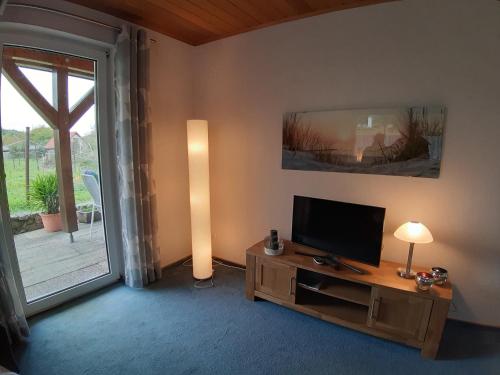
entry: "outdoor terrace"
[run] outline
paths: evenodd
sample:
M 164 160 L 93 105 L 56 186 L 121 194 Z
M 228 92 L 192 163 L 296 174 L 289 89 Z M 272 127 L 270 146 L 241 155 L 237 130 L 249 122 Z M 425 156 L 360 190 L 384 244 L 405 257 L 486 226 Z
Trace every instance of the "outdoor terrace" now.
M 73 233 L 74 243 L 70 242 L 69 234 L 64 232 L 57 232 L 51 233 L 42 229 L 20 234 L 14 236 L 16 250 L 27 301 L 32 301 L 46 295 L 71 287 L 109 272 L 106 247 L 102 221 L 96 221 L 92 229 L 92 239 L 90 239 L 90 224 L 78 224 L 79 230 Z

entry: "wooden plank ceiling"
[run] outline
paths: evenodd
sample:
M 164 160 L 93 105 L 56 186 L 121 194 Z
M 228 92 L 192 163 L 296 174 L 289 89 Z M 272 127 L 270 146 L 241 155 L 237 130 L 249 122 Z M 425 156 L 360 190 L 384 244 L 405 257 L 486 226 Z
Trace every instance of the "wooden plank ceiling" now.
M 328 12 L 377 4 L 397 0 L 68 0 L 70 1 L 120 18 L 148 28 L 193 45 L 199 45 L 233 35 L 284 22 Z

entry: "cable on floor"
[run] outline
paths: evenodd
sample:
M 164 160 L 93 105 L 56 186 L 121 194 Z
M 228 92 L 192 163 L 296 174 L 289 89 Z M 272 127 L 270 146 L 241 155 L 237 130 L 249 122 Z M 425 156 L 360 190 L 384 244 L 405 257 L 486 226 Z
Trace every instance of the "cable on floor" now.
M 243 267 L 230 265 L 214 259 L 212 259 L 213 265 L 220 265 L 229 268 L 237 269 L 240 270 L 245 271 L 247 270 Z
M 229 268 L 232 268 L 244 271 L 247 270 L 243 267 L 235 266 L 227 264 L 218 260 L 212 259 L 212 265 L 215 266 L 219 265 L 222 266 Z M 192 267 L 192 258 L 189 258 L 182 263 L 182 266 L 188 267 Z

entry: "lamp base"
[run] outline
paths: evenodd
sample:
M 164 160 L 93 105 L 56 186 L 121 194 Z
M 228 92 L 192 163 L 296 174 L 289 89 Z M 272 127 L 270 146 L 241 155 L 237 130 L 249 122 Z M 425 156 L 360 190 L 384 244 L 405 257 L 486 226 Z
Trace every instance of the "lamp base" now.
M 195 278 L 194 277 L 195 281 L 193 286 L 198 289 L 204 289 L 211 288 L 215 287 L 214 278 L 214 274 L 212 273 L 211 277 L 203 279 L 199 279 Z
M 402 277 L 403 278 L 410 279 L 414 279 L 416 274 L 415 273 L 414 271 L 410 269 L 410 272 L 407 273 L 406 270 L 406 268 L 398 268 L 397 271 L 398 276 Z

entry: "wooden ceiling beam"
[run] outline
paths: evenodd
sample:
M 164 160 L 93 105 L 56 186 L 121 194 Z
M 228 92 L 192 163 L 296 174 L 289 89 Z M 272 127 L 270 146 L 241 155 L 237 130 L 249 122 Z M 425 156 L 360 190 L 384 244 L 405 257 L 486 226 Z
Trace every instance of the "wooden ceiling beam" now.
M 337 0 L 305 0 L 305 1 L 312 9 L 316 10 L 323 9 L 327 9 L 332 7 L 336 4 L 333 3 Z
M 281 14 L 281 18 L 295 17 L 301 14 L 306 14 L 312 11 L 308 6 L 308 10 L 299 11 L 300 5 L 298 0 L 274 0 L 269 4 L 276 8 Z
M 272 18 L 266 10 L 258 6 L 255 1 L 241 0 L 230 0 L 233 4 L 249 15 L 256 20 L 258 24 L 263 24 L 268 22 L 272 20 Z
M 271 5 L 269 0 L 254 0 L 250 2 L 252 6 L 256 7 L 259 11 L 265 14 L 266 14 L 267 20 L 266 22 L 261 23 L 261 25 L 266 24 L 270 22 L 274 22 L 279 19 L 283 19 L 283 14 L 275 7 L 277 6 Z
M 254 17 L 243 9 L 234 4 L 232 0 L 214 0 L 213 2 L 217 3 L 217 5 L 223 9 L 223 11 L 235 19 L 238 19 L 248 27 L 254 27 L 259 24 L 259 20 Z
M 281 23 L 330 12 L 372 5 L 400 0 L 126 0 L 68 0 L 68 1 L 110 14 L 140 25 L 193 45 L 198 45 L 241 33 Z
M 161 7 L 175 15 L 203 29 L 213 33 L 215 35 L 223 33 L 230 32 L 231 26 L 225 24 L 213 19 L 213 17 L 204 16 L 200 14 L 200 9 L 197 5 L 185 0 L 149 0 L 153 3 Z
M 224 9 L 218 1 L 214 1 L 214 4 L 209 0 L 185 0 L 197 5 L 201 10 L 203 12 L 207 14 L 211 17 L 232 26 L 232 30 L 239 30 L 243 29 L 248 26 L 247 24 L 248 20 L 238 19 L 234 17 Z
M 157 3 L 150 0 L 146 0 L 145 2 L 141 2 L 141 10 L 127 20 L 159 32 L 192 45 L 198 40 L 208 35 L 213 37 L 219 34 L 199 27 L 195 24 L 184 19 L 175 14 L 172 9 L 168 8 L 164 5 L 160 6 Z M 89 1 L 96 2 L 100 4 L 101 0 L 83 0 L 82 5 L 90 6 L 88 4 Z M 116 0 L 112 0 L 109 2 L 116 3 Z M 118 1 L 117 8 L 122 2 Z
M 306 0 L 292 0 L 294 1 L 289 1 L 289 3 L 293 8 L 295 11 L 297 15 L 304 14 L 308 14 L 315 11 L 317 9 L 312 7 L 311 7 Z
M 197 41 L 207 36 L 216 37 L 217 34 L 204 30 L 189 23 L 172 14 L 169 13 L 169 17 L 164 17 L 165 21 L 161 21 L 157 20 L 136 22 L 141 26 L 149 28 L 158 32 L 191 45 L 196 45 Z

